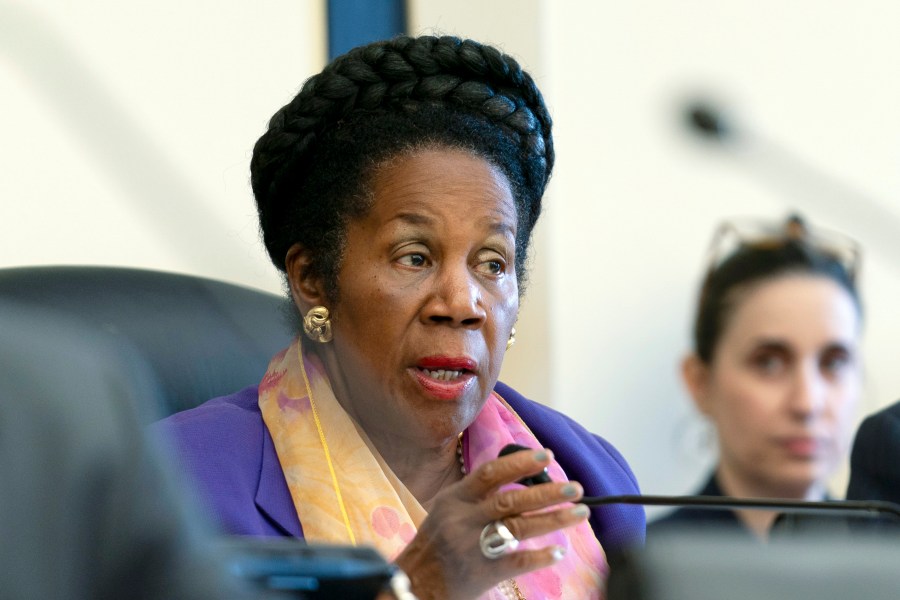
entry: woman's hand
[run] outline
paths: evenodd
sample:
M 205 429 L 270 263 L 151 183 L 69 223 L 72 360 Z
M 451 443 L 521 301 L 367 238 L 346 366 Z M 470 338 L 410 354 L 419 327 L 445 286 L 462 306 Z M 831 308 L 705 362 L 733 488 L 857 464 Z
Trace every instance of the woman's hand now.
M 480 548 L 481 531 L 493 521 L 501 520 L 517 539 L 524 540 L 578 524 L 588 518 L 589 510 L 583 505 L 550 508 L 559 504 L 576 502 L 583 496 L 583 490 L 577 482 L 553 482 L 522 489 L 498 491 L 500 487 L 539 472 L 549 464 L 552 456 L 548 449 L 534 451 L 519 452 L 486 463 L 458 482 L 441 491 L 435 498 L 433 507 L 412 541 L 395 561 L 409 576 L 413 591 L 420 600 L 464 600 L 475 598 L 500 582 L 524 573 L 553 565 L 563 557 L 563 549 L 555 546 L 534 550 L 516 550 L 495 559 L 486 558 Z

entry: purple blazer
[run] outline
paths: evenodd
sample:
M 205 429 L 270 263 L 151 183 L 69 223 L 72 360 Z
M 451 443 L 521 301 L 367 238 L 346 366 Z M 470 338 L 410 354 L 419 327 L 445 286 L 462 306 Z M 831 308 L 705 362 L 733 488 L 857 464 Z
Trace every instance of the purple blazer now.
M 238 535 L 304 537 L 271 437 L 259 411 L 257 389 L 254 385 L 232 395 L 213 399 L 193 409 L 175 414 L 153 425 L 154 433 L 173 445 L 175 462 L 194 486 L 209 517 L 226 533 Z M 519 415 L 545 447 L 552 449 L 556 459 L 571 479 L 580 482 L 589 496 L 639 494 L 638 484 L 626 461 L 613 446 L 560 413 L 525 398 L 504 384 L 498 383 L 495 389 Z M 643 542 L 645 533 L 645 516 L 642 506 L 610 505 L 593 508 L 590 523 L 597 537 L 607 552 Z

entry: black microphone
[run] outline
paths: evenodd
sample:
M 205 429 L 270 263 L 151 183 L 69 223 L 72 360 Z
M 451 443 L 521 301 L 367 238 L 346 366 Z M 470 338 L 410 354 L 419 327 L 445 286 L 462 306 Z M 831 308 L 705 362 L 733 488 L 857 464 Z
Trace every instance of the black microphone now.
M 552 480 L 549 476 L 546 468 L 539 473 L 519 480 L 518 483 L 528 486 L 551 482 Z M 512 443 L 505 446 L 499 452 L 498 457 L 502 457 L 510 454 L 524 450 L 530 450 L 530 448 L 517 444 Z

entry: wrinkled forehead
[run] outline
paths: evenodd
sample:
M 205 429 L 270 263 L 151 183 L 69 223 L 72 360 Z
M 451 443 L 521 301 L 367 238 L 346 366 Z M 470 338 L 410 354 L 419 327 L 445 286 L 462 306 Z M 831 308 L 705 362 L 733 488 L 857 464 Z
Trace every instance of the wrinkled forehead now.
M 395 156 L 379 165 L 371 177 L 369 188 L 371 203 L 367 212 L 374 213 L 382 220 L 399 220 L 412 225 L 427 225 L 440 218 L 477 220 L 486 228 L 515 236 L 517 228 L 517 212 L 510 183 L 504 173 L 489 161 L 473 153 L 458 149 L 427 147 Z

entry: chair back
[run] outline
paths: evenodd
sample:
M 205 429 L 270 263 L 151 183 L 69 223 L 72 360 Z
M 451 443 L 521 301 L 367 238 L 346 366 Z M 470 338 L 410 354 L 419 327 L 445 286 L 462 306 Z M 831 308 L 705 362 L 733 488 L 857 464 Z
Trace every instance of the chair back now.
M 201 277 L 142 269 L 92 266 L 40 266 L 0 269 L 0 298 L 52 313 L 119 338 L 132 345 L 157 379 L 161 391 L 158 405 L 150 411 L 161 417 L 193 407 L 211 398 L 227 394 L 260 382 L 271 357 L 290 343 L 293 333 L 289 324 L 289 305 L 287 300 L 275 294 Z

